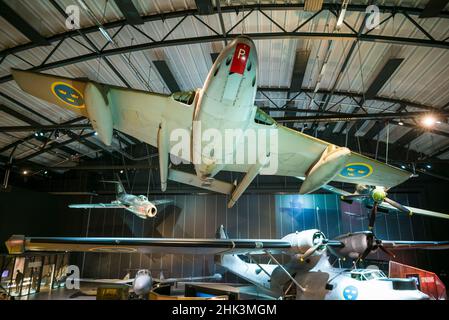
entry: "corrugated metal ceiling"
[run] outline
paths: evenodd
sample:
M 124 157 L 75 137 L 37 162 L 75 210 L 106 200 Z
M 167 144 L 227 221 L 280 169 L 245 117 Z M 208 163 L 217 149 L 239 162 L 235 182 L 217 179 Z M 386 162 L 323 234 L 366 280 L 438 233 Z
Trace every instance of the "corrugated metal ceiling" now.
M 444 107 L 449 101 L 449 49 L 400 45 L 372 42 L 360 42 L 352 55 L 346 70 L 335 87 L 335 91 L 361 93 L 365 92 L 380 66 L 389 58 L 405 59 L 377 95 L 384 97 L 404 100 L 436 107 Z M 311 51 L 302 87 L 314 90 L 328 49 L 330 56 L 325 75 L 320 84 L 321 89 L 330 90 L 334 85 L 353 40 L 302 39 L 267 39 L 255 41 L 259 57 L 259 87 L 286 88 L 290 86 L 296 51 L 306 49 Z M 167 47 L 111 56 L 107 58 L 133 88 L 165 93 L 170 92 L 153 64 L 152 60 L 165 60 L 181 89 L 186 90 L 201 87 L 212 64 L 210 54 L 221 50 L 224 45 L 223 41 Z M 65 19 L 49 1 L 24 0 L 20 1 L 7 0 L 6 3 L 45 37 L 66 32 Z M 45 71 L 52 74 L 70 77 L 86 77 L 101 82 L 125 86 L 101 58 L 87 61 Z M 58 123 L 74 119 L 76 114 L 52 106 L 22 92 L 13 81 L 0 84 L 1 92 L 51 120 Z M 20 52 L 15 55 L 8 55 L 0 65 L 0 77 L 10 74 L 10 68 L 28 69 L 39 65 L 56 45 L 56 41 L 49 46 L 42 46 Z M 160 0 L 154 1 L 132 0 L 142 16 L 197 8 L 194 0 Z M 398 14 L 371 34 L 406 37 L 427 38 L 405 16 Z M 255 11 L 232 32 L 240 33 L 279 32 L 279 28 L 260 12 Z M 264 12 L 286 30 L 293 30 L 314 13 L 297 10 L 267 10 Z M 65 41 L 47 62 L 58 61 L 90 53 L 88 43 L 79 35 Z M 180 39 L 214 35 L 213 31 L 207 28 L 194 17 L 189 16 L 166 39 Z M 105 23 L 124 19 L 123 15 L 113 1 L 84 0 L 101 23 Z M 28 43 L 29 40 L 7 22 L 0 17 L 0 50 Z M 154 39 L 161 40 L 182 18 L 163 19 L 135 26 Z M 431 155 L 449 142 L 447 138 L 430 134 L 424 134 L 409 145 L 412 149 Z M 449 19 L 440 18 L 424 19 L 412 17 L 439 41 L 449 37 Z M 299 31 L 308 32 L 329 32 L 333 30 L 337 18 L 325 10 Z M 127 24 L 115 39 L 118 47 L 147 43 L 149 39 Z M 330 105 L 337 104 L 333 111 L 352 112 L 356 106 L 354 100 L 337 95 L 331 98 Z M 400 105 L 379 101 L 367 101 L 364 105 L 368 112 L 395 111 Z M 294 100 L 294 107 L 316 109 L 318 103 L 324 99 L 323 95 L 316 94 L 313 102 L 303 93 Z M 49 124 L 45 119 L 0 96 L 0 102 L 42 124 Z M 344 20 L 358 31 L 365 13 L 349 11 Z M 240 20 L 246 12 L 223 13 L 224 24 L 227 30 Z M 423 8 L 427 1 L 381 1 L 379 5 L 392 5 Z M 408 132 L 409 128 L 390 125 L 389 142 L 393 142 Z M 219 17 L 215 15 L 197 17 L 221 34 Z M 229 1 L 221 1 L 221 7 L 228 5 L 284 3 L 281 1 Z M 108 43 L 99 31 L 87 36 L 100 49 Z M 287 101 L 287 92 L 267 93 L 280 107 Z M 27 135 L 21 132 L 8 136 L 1 134 L 1 147 Z M 362 137 L 373 125 L 374 121 L 366 121 L 358 130 L 357 135 Z M 81 15 L 81 27 L 93 26 L 96 22 L 87 15 Z M 269 107 L 276 107 L 259 93 L 257 103 Z M 18 122 L 8 117 L 2 117 L 0 125 L 14 125 Z M 77 2 L 72 0 L 56 0 L 62 8 Z M 449 132 L 448 124 L 439 124 L 438 130 Z M 51 160 L 41 156 L 32 160 L 43 163 Z M 271 112 L 271 116 L 283 116 L 283 111 Z M 340 122 L 333 130 L 337 132 L 344 126 Z M 368 1 L 351 1 L 351 4 L 366 4 Z M 380 139 L 386 139 L 385 129 L 380 132 Z M 119 28 L 112 28 L 107 31 L 113 35 Z M 345 25 L 339 32 L 351 32 Z M 127 62 L 127 58 L 132 62 L 134 69 Z M 381 15 L 381 20 L 387 17 L 386 13 Z M 320 125 L 318 130 L 324 130 L 324 125 Z M 289 4 L 299 1 L 284 1 Z M 136 75 L 135 68 L 141 76 Z M 112 48 L 110 43 L 106 48 Z

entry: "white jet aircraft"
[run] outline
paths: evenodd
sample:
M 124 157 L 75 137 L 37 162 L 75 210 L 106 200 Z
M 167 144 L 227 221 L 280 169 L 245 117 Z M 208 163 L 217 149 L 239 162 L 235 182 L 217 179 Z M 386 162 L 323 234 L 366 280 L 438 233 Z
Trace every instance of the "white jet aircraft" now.
M 66 78 L 20 70 L 12 70 L 13 77 L 21 89 L 32 95 L 88 118 L 101 141 L 107 145 L 111 145 L 114 128 L 158 148 L 161 185 L 162 192 L 166 190 L 168 179 L 229 195 L 228 207 L 232 207 L 258 174 L 306 177 L 300 188 L 300 193 L 310 193 L 330 181 L 364 184 L 370 186 L 383 186 L 388 189 L 403 182 L 411 177 L 410 173 L 351 151 L 288 128 L 277 123 L 254 104 L 258 81 L 258 60 L 256 46 L 250 38 L 242 35 L 237 37 L 224 48 L 214 63 L 201 89 L 167 95 L 113 86 L 92 81 Z M 169 167 L 170 154 L 185 162 L 194 164 L 196 175 Z M 239 183 L 220 181 L 214 178 L 219 171 L 230 171 L 246 173 Z M 216 137 L 228 137 L 228 132 L 233 132 L 230 144 Z
M 161 285 L 176 284 L 174 283 L 199 281 L 210 280 L 218 281 L 222 279 L 222 275 L 217 273 L 211 276 L 195 277 L 173 278 L 162 278 L 164 277 L 156 278 L 152 277 L 150 271 L 147 269 L 141 269 L 137 271 L 135 278 L 130 278 L 128 273 L 123 279 L 89 279 L 85 278 L 77 279 L 81 282 L 103 284 L 121 284 L 130 286 L 135 295 L 136 295 L 140 298 L 145 298 L 152 289 Z
M 118 253 L 123 252 L 188 254 L 215 255 L 215 262 L 241 278 L 257 286 L 262 294 L 277 298 L 284 298 L 292 295 L 297 299 L 356 300 L 411 300 L 430 299 L 427 295 L 419 291 L 413 279 L 389 279 L 379 270 L 348 269 L 334 268 L 329 262 L 326 248 L 331 248 L 338 255 L 343 255 L 357 259 L 379 249 L 388 250 L 413 249 L 449 249 L 449 242 L 419 241 L 381 241 L 374 238 L 370 232 L 343 235 L 336 240 L 328 240 L 320 230 L 312 229 L 287 235 L 281 239 L 227 239 L 222 226 L 219 233 L 220 239 L 125 238 L 53 238 L 13 236 L 5 243 L 10 254 L 19 254 L 30 251 L 107 252 Z M 258 263 L 255 256 L 260 254 L 268 255 L 273 263 L 266 264 Z M 291 258 L 289 262 L 282 265 L 274 255 L 283 254 Z M 242 256 L 249 258 L 250 262 L 245 261 Z
M 116 185 L 116 199 L 110 203 L 82 204 L 70 204 L 68 208 L 96 209 L 100 208 L 107 209 L 111 209 L 120 208 L 125 209 L 131 212 L 140 218 L 144 219 L 151 218 L 155 217 L 157 213 L 157 206 L 173 203 L 173 200 L 165 200 L 165 199 L 149 201 L 147 197 L 143 195 L 135 196 L 137 195 L 127 194 L 119 178 L 117 181 L 104 181 L 102 182 L 113 183 Z

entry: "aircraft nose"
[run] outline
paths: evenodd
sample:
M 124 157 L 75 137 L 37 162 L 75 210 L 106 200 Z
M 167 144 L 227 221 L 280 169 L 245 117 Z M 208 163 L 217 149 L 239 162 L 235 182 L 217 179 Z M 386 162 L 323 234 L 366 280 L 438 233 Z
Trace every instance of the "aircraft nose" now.
M 143 295 L 149 292 L 150 286 L 150 280 L 145 277 L 141 277 L 143 278 L 138 278 L 136 279 L 133 287 L 135 294 L 139 295 Z

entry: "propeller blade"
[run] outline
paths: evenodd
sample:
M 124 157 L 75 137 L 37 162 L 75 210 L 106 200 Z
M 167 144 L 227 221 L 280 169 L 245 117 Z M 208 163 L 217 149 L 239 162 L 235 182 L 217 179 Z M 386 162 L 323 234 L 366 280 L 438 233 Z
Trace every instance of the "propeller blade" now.
M 359 256 L 359 260 L 363 260 L 368 256 L 371 251 L 371 247 L 367 247 L 360 257 Z
M 396 257 L 394 253 L 387 249 L 386 249 L 381 243 L 378 247 L 385 253 L 391 257 L 394 258 Z
M 412 211 L 397 202 L 389 198 L 385 198 L 384 201 L 392 206 L 398 210 L 405 213 L 410 214 L 411 212 Z
M 377 211 L 378 204 L 379 203 L 375 202 L 371 211 L 371 213 L 369 219 L 369 227 L 368 225 L 369 230 L 372 230 L 374 227 Z

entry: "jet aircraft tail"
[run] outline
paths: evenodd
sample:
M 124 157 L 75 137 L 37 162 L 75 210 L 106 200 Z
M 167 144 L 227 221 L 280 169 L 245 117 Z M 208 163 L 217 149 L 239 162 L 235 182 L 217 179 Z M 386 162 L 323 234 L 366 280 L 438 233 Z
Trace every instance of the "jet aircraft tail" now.
M 117 173 L 116 178 L 118 179 L 114 180 L 103 180 L 100 182 L 110 183 L 114 183 L 116 187 L 116 194 L 117 198 L 122 195 L 126 194 L 125 188 L 124 187 Z

